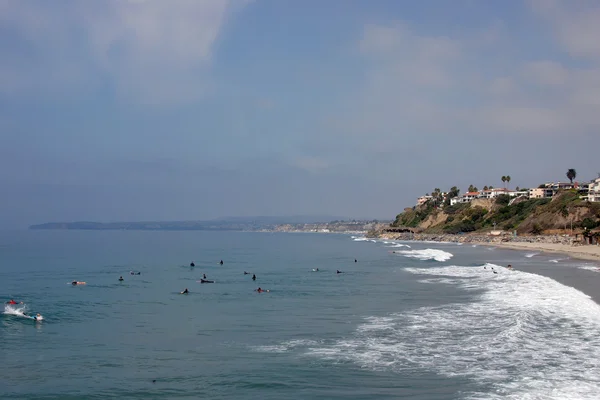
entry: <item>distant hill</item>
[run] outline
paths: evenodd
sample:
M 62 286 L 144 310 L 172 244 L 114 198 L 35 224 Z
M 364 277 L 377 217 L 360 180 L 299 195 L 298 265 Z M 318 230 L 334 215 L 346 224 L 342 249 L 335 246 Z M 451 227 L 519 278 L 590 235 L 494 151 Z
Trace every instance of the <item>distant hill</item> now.
M 277 226 L 287 224 L 291 224 L 295 225 L 302 224 L 328 223 L 334 220 L 341 220 L 340 218 L 323 216 L 304 216 L 276 217 L 260 216 L 258 217 L 227 217 L 214 220 L 202 221 L 157 221 L 135 222 L 111 222 L 107 223 L 86 221 L 68 222 L 54 222 L 32 225 L 28 228 L 34 230 L 234 230 L 238 231 L 251 230 L 263 230 L 273 229 Z
M 249 216 L 251 217 L 237 216 L 221 217 L 214 220 L 214 221 L 227 222 L 249 223 L 270 224 L 301 224 L 324 223 L 335 221 L 348 220 L 347 218 L 336 216 L 315 215 L 313 216 L 308 215 L 306 216 L 301 215 L 297 216 Z

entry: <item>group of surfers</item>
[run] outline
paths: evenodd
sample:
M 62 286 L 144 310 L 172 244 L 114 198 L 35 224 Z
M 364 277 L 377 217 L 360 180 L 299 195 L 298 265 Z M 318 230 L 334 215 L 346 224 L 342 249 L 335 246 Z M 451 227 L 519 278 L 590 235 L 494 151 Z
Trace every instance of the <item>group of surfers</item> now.
M 513 270 L 513 268 L 511 264 L 509 264 L 506 268 L 509 270 Z M 491 268 L 492 272 L 495 274 L 499 273 L 492 267 Z M 487 269 L 486 265 L 485 267 L 484 265 L 484 269 Z
M 73 286 L 80 285 L 85 285 L 87 282 L 73 280 L 71 283 Z M 203 277 L 200 282 L 203 283 L 214 283 L 214 281 L 207 280 L 206 274 L 203 274 Z M 254 290 L 259 293 L 265 292 L 269 292 L 269 290 L 265 290 L 260 287 Z M 137 271 L 130 271 L 130 275 L 141 275 L 141 272 Z M 186 288 L 179 294 L 188 294 L 189 290 Z M 340 274 L 345 272 L 336 269 L 336 274 Z M 257 279 L 255 274 L 252 274 L 252 280 L 255 281 Z M 193 261 L 190 263 L 190 267 L 195 267 L 195 263 Z M 123 276 L 120 276 L 118 280 L 120 281 L 124 281 Z M 224 264 L 223 260 L 220 260 L 219 264 L 222 265 Z M 318 268 L 312 270 L 315 272 L 319 272 Z M 244 271 L 245 276 L 251 273 Z M 357 262 L 356 258 L 354 261 Z

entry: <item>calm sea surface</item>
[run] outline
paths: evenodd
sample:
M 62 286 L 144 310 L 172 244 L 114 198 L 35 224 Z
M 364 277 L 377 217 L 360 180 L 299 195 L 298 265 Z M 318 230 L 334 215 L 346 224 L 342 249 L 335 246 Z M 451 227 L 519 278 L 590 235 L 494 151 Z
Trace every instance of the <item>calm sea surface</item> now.
M 45 319 L 40 323 L 22 317 L 20 307 L 6 307 L 0 317 L 0 399 L 401 399 L 598 399 L 600 395 L 600 306 L 583 293 L 544 276 L 523 272 L 519 268 L 578 272 L 582 280 L 597 279 L 593 264 L 555 257 L 455 244 L 374 242 L 346 235 L 215 232 L 53 231 L 0 232 L 0 297 L 25 302 L 27 313 L 41 313 Z M 87 285 L 72 287 L 71 280 L 87 281 Z M 204 273 L 214 284 L 198 283 Z M 502 268 L 509 262 L 518 268 L 514 272 Z M 260 294 L 254 291 L 259 286 L 271 292 Z M 243 271 L 257 274 L 255 282 Z M 178 294 L 187 287 L 190 295 Z

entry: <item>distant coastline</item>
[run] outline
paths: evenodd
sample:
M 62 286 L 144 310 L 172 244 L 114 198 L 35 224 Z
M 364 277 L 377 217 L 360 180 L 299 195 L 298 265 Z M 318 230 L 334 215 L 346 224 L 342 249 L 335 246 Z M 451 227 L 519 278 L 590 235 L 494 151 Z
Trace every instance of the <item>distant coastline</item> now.
M 29 226 L 29 230 L 121 230 L 168 231 L 239 231 L 262 232 L 307 232 L 330 233 L 364 233 L 384 225 L 388 226 L 389 222 L 380 222 L 376 220 L 367 221 L 363 220 L 352 220 L 348 221 L 338 220 L 327 222 L 285 222 L 284 217 L 279 221 L 272 218 L 263 219 L 259 218 L 245 220 L 236 218 L 229 220 L 201 221 L 177 221 L 155 222 L 113 222 L 109 223 L 81 221 L 75 222 L 55 222 L 33 225 Z

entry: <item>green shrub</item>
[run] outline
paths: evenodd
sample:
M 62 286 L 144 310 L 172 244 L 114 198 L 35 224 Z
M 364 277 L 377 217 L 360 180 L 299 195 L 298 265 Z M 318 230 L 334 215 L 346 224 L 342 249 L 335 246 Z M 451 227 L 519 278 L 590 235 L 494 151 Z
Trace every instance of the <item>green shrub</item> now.
M 457 214 L 457 213 L 470 207 L 470 203 L 460 203 L 450 206 L 448 206 L 444 208 L 444 212 L 449 215 Z
M 499 205 L 503 205 L 505 206 L 509 204 L 510 200 L 511 199 L 509 195 L 504 194 L 498 196 L 495 201 L 495 204 Z
M 600 221 L 597 221 L 593 219 L 588 217 L 589 218 L 585 218 L 581 223 L 581 227 L 584 228 L 591 230 L 599 226 L 600 225 Z

